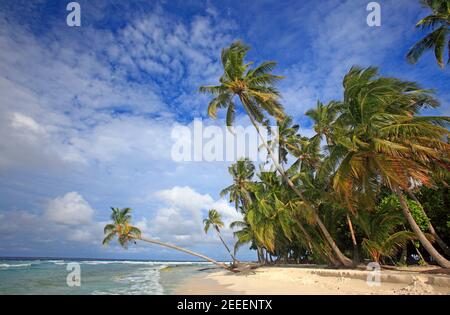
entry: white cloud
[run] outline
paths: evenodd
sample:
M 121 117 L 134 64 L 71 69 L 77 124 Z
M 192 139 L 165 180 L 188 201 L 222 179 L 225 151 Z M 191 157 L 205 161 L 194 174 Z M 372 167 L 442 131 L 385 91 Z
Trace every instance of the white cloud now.
M 14 113 L 13 116 L 12 122 L 12 126 L 19 129 L 22 128 L 27 129 L 34 133 L 41 134 L 45 133 L 45 129 L 32 118 L 23 114 L 19 113 Z
M 45 212 L 46 217 L 51 221 L 56 223 L 68 225 L 74 225 L 87 224 L 91 223 L 94 211 L 86 200 L 80 195 L 76 192 L 71 192 L 61 197 L 57 197 L 49 202 Z
M 214 202 L 211 196 L 207 194 L 203 195 L 197 192 L 192 188 L 187 186 L 183 187 L 175 186 L 173 188 L 156 192 L 155 195 L 157 197 L 167 204 L 171 206 L 184 209 L 190 211 L 196 211 L 200 209 L 205 209 Z
M 143 219 L 137 223 L 138 227 L 153 237 L 183 245 L 192 245 L 193 241 L 197 245 L 217 242 L 215 235 L 205 235 L 203 229 L 203 220 L 207 215 L 208 209 L 216 209 L 222 216 L 225 226 L 222 231 L 227 241 L 232 243 L 232 234 L 229 225 L 232 221 L 240 219 L 242 216 L 223 199 L 214 200 L 209 194 L 202 194 L 187 186 L 183 187 L 175 186 L 174 188 L 158 191 L 154 195 L 158 198 L 168 207 L 159 208 L 153 218 L 149 219 Z
M 316 26 L 307 29 L 312 40 L 310 46 L 305 52 L 304 60 L 300 61 L 285 71 L 286 80 L 281 88 L 287 112 L 296 116 L 303 115 L 307 109 L 314 107 L 317 100 L 325 102 L 342 98 L 342 81 L 344 76 L 353 65 L 365 66 L 374 65 L 380 65 L 386 57 L 391 57 L 398 49 L 398 43 L 402 41 L 408 29 L 397 24 L 399 11 L 405 16 L 410 16 L 411 7 L 408 0 L 387 2 L 382 4 L 382 27 L 369 27 L 366 23 L 367 11 L 365 10 L 367 3 L 363 1 L 346 0 L 338 3 L 331 1 L 325 2 L 320 6 L 314 6 L 308 14 L 305 24 Z

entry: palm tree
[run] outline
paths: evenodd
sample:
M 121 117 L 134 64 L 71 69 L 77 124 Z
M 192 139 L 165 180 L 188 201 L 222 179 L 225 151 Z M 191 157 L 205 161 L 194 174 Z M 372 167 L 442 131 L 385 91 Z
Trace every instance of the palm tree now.
M 277 170 L 284 180 L 299 197 L 306 202 L 301 191 L 296 187 L 286 174 L 283 167 L 278 163 L 278 159 L 262 135 L 260 128 L 260 124 L 267 125 L 267 119 L 264 113 L 267 113 L 278 121 L 282 120 L 285 116 L 282 105 L 279 102 L 280 94 L 274 85 L 283 77 L 272 74 L 271 71 L 275 68 L 276 63 L 272 61 L 264 62 L 255 68 L 251 68 L 252 63 L 245 63 L 244 59 L 250 48 L 239 41 L 231 43 L 231 46 L 222 50 L 221 59 L 222 65 L 224 69 L 224 73 L 219 80 L 220 85 L 214 86 L 201 86 L 198 90 L 202 93 L 207 93 L 215 96 L 210 102 L 208 108 L 209 117 L 216 118 L 218 109 L 223 108 L 227 108 L 226 120 L 227 126 L 232 127 L 235 118 L 236 106 L 234 102 L 235 97 L 239 99 L 242 106 L 256 130 L 261 140 Z M 316 221 L 328 241 L 342 264 L 348 266 L 352 266 L 352 261 L 342 253 L 327 230 L 320 217 L 317 212 L 314 212 Z M 305 207 L 310 207 L 307 203 Z
M 208 218 L 203 220 L 205 233 L 207 234 L 211 226 L 215 229 L 218 236 L 224 246 L 230 255 L 233 261 L 233 262 L 237 262 L 235 257 L 231 252 L 229 248 L 223 239 L 221 234 L 220 229 L 224 227 L 224 223 L 223 223 L 221 215 L 214 209 L 210 209 L 208 212 Z
M 277 126 L 276 139 L 268 141 L 268 145 L 273 148 L 275 143 L 278 147 L 278 160 L 280 164 L 288 164 L 288 154 L 291 152 L 294 156 L 298 151 L 298 143 L 300 136 L 298 135 L 298 131 L 300 127 L 298 124 L 293 124 L 293 120 L 291 116 L 287 116 L 282 120 L 277 122 Z M 269 132 L 272 133 L 272 131 L 269 127 Z
M 359 226 L 366 236 L 362 242 L 362 247 L 367 254 L 371 256 L 374 261 L 379 263 L 381 258 L 384 257 L 392 258 L 402 248 L 406 246 L 407 242 L 415 239 L 414 233 L 402 229 L 398 230 L 404 223 L 404 217 L 394 209 L 382 209 L 384 208 L 373 211 L 364 211 L 359 214 L 356 220 L 358 226 Z
M 423 246 L 439 265 L 449 268 L 450 264 L 432 245 L 415 221 L 402 193 L 411 190 L 411 186 L 424 185 L 428 187 L 434 187 L 433 179 L 430 174 L 432 166 L 441 162 L 442 154 L 449 156 L 450 146 L 443 140 L 448 134 L 448 130 L 438 124 L 450 120 L 448 117 L 438 117 L 416 116 L 420 109 L 426 106 L 436 107 L 440 104 L 431 96 L 431 91 L 422 89 L 415 82 L 407 82 L 392 78 L 379 77 L 377 69 L 372 67 L 366 68 L 353 67 L 344 78 L 344 99 L 339 110 L 339 116 L 333 124 L 333 148 L 331 160 L 337 161 L 338 167 L 333 180 L 333 187 L 347 202 L 350 208 L 354 210 L 358 195 L 370 200 L 380 184 L 388 187 L 398 196 L 403 213 L 412 229 Z
M 407 53 L 407 58 L 409 62 L 415 64 L 425 51 L 432 49 L 434 49 L 435 58 L 438 64 L 441 68 L 444 68 L 445 64 L 444 58 L 446 47 L 450 48 L 450 0 L 421 0 L 422 4 L 432 10 L 432 13 L 419 21 L 416 25 L 417 28 L 421 28 L 423 30 L 431 30 L 431 32 L 415 44 Z M 447 62 L 448 64 L 450 61 L 450 57 L 449 55 Z
M 256 249 L 257 252 L 258 262 L 263 262 L 264 260 L 263 246 L 257 241 L 256 237 L 252 228 L 245 217 L 243 220 L 234 221 L 230 224 L 230 228 L 233 229 L 239 228 L 239 230 L 234 231 L 233 234 L 236 239 L 236 242 L 234 246 L 234 254 L 235 256 L 239 248 L 246 244 L 251 243 L 250 248 Z
M 332 126 L 337 116 L 337 111 L 340 103 L 333 101 L 326 105 L 318 101 L 316 107 L 316 108 L 308 110 L 305 115 L 309 117 L 313 120 L 314 124 L 314 128 L 317 137 L 321 140 L 324 136 L 327 143 L 330 147 L 333 143 L 332 136 Z M 354 229 L 352 221 L 349 214 L 347 212 L 346 217 L 347 223 L 350 233 L 352 239 L 354 256 L 354 263 L 357 264 L 359 257 L 358 250 L 358 246 Z
M 332 130 L 332 125 L 337 115 L 337 108 L 339 104 L 337 102 L 333 101 L 328 104 L 324 104 L 318 101 L 315 108 L 309 110 L 304 114 L 312 119 L 314 123 L 314 127 L 313 128 L 319 138 L 322 139 L 324 136 L 328 145 L 331 145 L 332 137 L 331 138 Z
M 247 158 L 239 160 L 228 168 L 228 170 L 233 179 L 233 184 L 227 187 L 220 192 L 220 196 L 222 197 L 229 194 L 229 201 L 235 204 L 236 211 L 242 209 L 244 213 L 248 208 L 251 202 L 251 191 L 253 183 L 251 181 L 254 175 L 255 167 L 251 161 Z
M 111 208 L 112 212 L 111 219 L 113 223 L 105 225 L 104 231 L 105 237 L 103 241 L 103 245 L 107 245 L 116 237 L 118 238 L 118 242 L 122 247 L 127 248 L 129 242 L 135 242 L 139 240 L 150 243 L 166 247 L 189 254 L 210 262 L 225 269 L 230 269 L 225 264 L 218 262 L 206 256 L 187 249 L 182 248 L 174 245 L 155 240 L 144 238 L 141 235 L 141 230 L 130 224 L 131 218 L 131 208 L 126 208 L 122 209 L 116 208 Z

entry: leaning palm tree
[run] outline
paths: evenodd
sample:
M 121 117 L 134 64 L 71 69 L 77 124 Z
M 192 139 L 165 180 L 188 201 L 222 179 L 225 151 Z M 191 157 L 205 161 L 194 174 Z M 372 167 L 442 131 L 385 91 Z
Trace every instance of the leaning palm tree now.
M 279 101 L 280 94 L 275 85 L 282 77 L 271 73 L 277 64 L 272 61 L 263 62 L 259 66 L 252 68 L 252 62 L 246 63 L 244 60 L 250 48 L 239 41 L 231 43 L 231 46 L 222 50 L 221 59 L 224 73 L 219 80 L 220 85 L 214 86 L 201 86 L 198 90 L 202 93 L 207 93 L 214 96 L 208 106 L 208 115 L 213 118 L 217 118 L 217 111 L 222 108 L 227 108 L 226 123 L 229 128 L 234 124 L 236 109 L 235 98 L 239 99 L 242 106 L 256 130 L 276 169 L 290 187 L 301 199 L 305 201 L 306 207 L 312 207 L 307 204 L 301 191 L 294 184 L 286 173 L 282 165 L 278 162 L 278 158 L 265 140 L 261 132 L 261 124 L 265 125 L 269 124 L 265 112 L 280 122 L 285 116 L 283 108 Z M 353 262 L 341 252 L 323 223 L 317 211 L 315 211 L 315 220 L 318 225 L 333 249 L 336 255 L 343 265 L 351 266 Z
M 422 4 L 432 10 L 432 13 L 419 21 L 416 25 L 417 28 L 421 28 L 423 30 L 431 30 L 431 32 L 419 41 L 411 48 L 407 54 L 407 58 L 409 62 L 415 64 L 425 51 L 433 49 L 437 63 L 443 69 L 445 65 L 445 53 L 446 47 L 450 48 L 450 0 L 421 0 Z M 448 64 L 450 61 L 450 54 L 447 61 Z
M 324 104 L 318 101 L 316 107 L 307 111 L 305 115 L 312 119 L 314 123 L 314 127 L 313 128 L 317 135 L 312 138 L 317 137 L 321 140 L 324 136 L 327 143 L 330 147 L 332 144 L 332 130 L 333 122 L 335 121 L 340 104 L 338 102 L 332 101 L 328 104 Z M 358 246 L 355 233 L 350 215 L 346 212 L 346 218 L 350 233 L 353 245 L 354 255 L 353 259 L 356 265 L 359 259 Z
M 255 167 L 253 163 L 247 158 L 239 160 L 228 168 L 228 172 L 232 177 L 234 183 L 225 188 L 220 192 L 220 196 L 223 197 L 229 194 L 229 201 L 234 203 L 236 211 L 242 210 L 241 212 L 245 213 L 248 209 L 251 202 L 251 192 L 253 184 L 252 180 L 255 171 Z
M 398 196 L 403 213 L 412 230 L 423 246 L 440 266 L 450 268 L 450 262 L 436 250 L 415 221 L 405 200 L 404 193 L 408 193 L 411 187 L 423 185 L 430 187 L 434 187 L 431 171 L 435 164 L 443 163 L 442 157 L 449 155 L 450 147 L 444 140 L 450 132 L 441 124 L 450 121 L 450 117 L 438 117 L 416 116 L 424 106 L 438 107 L 439 103 L 431 96 L 431 91 L 422 89 L 415 82 L 407 82 L 392 78 L 380 77 L 376 68 L 371 67 L 364 69 L 353 66 L 344 79 L 344 98 L 339 115 L 333 125 L 333 143 L 335 143 L 330 159 L 338 162 L 333 182 L 334 189 L 344 198 L 351 209 L 355 209 L 355 203 L 361 201 L 356 196 L 372 197 L 380 185 L 386 186 Z
M 131 242 L 142 241 L 166 247 L 189 254 L 195 256 L 219 266 L 228 270 L 229 268 L 224 264 L 216 261 L 206 256 L 187 249 L 182 248 L 174 245 L 155 240 L 144 238 L 142 237 L 140 229 L 130 224 L 131 218 L 131 208 L 126 208 L 122 209 L 116 208 L 111 208 L 112 213 L 111 217 L 112 223 L 106 225 L 104 229 L 105 237 L 103 241 L 103 245 L 109 244 L 113 239 L 117 237 L 119 244 L 126 249 L 130 241 Z
M 236 263 L 236 259 L 235 257 L 231 252 L 229 248 L 223 238 L 219 229 L 224 227 L 224 222 L 223 224 L 222 218 L 220 214 L 217 210 L 211 208 L 208 212 L 208 218 L 203 220 L 205 233 L 207 234 L 210 228 L 213 227 L 222 243 L 230 255 L 234 263 L 235 261 Z

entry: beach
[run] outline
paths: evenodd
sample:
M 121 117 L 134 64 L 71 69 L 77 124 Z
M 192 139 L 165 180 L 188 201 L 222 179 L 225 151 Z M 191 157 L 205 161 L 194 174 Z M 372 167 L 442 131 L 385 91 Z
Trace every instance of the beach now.
M 450 295 L 450 275 L 432 274 L 414 271 L 402 271 L 380 270 L 379 285 L 367 281 L 368 277 L 373 280 L 373 274 L 368 271 L 361 270 L 294 267 L 262 267 L 247 273 L 237 274 L 225 271 L 216 271 L 208 274 L 196 275 L 184 281 L 174 290 L 174 294 L 193 295 L 203 295 L 207 294 L 218 295 L 237 295 L 241 294 L 258 295 L 385 295 Z

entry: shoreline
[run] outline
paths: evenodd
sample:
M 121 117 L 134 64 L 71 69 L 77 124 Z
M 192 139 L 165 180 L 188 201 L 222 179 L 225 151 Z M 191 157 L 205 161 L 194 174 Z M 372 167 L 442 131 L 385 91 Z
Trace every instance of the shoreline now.
M 354 269 L 330 269 L 309 267 L 277 266 L 257 268 L 250 273 L 236 274 L 225 271 L 216 271 L 203 275 L 197 275 L 185 280 L 174 290 L 174 294 L 186 295 L 321 295 L 417 295 L 450 294 L 450 275 L 421 273 L 414 269 L 404 271 L 380 270 L 379 286 L 367 282 L 367 277 L 373 278 L 373 272 Z

